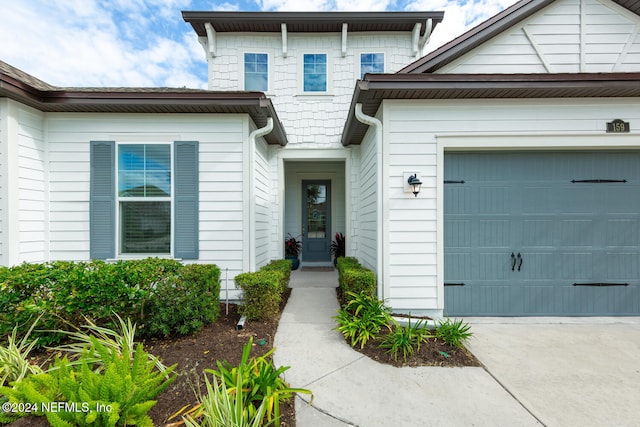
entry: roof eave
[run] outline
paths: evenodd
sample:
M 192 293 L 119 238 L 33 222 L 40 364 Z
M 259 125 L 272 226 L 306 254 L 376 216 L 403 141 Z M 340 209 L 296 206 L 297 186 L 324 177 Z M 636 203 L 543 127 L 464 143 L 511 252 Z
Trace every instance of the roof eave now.
M 399 74 L 365 75 L 365 80 L 357 83 L 343 133 L 342 142 L 344 146 L 361 143 L 367 127 L 356 119 L 354 110 L 357 103 L 363 104 L 363 112 L 368 115 L 374 115 L 385 99 L 439 99 L 481 99 L 536 98 L 540 99 L 559 98 L 616 97 L 640 97 L 640 73 L 601 73 L 596 74 L 538 74 L 499 75 Z
M 287 142 L 286 132 L 270 100 L 261 92 L 226 92 L 192 91 L 152 88 L 102 89 L 98 90 L 77 88 L 69 89 L 59 88 L 43 91 L 33 87 L 4 73 L 0 73 L 0 97 L 7 97 L 28 106 L 44 112 L 136 113 L 225 113 L 229 111 L 248 114 L 257 126 L 265 126 L 268 117 L 274 117 L 274 130 L 264 137 L 268 144 L 285 146 Z

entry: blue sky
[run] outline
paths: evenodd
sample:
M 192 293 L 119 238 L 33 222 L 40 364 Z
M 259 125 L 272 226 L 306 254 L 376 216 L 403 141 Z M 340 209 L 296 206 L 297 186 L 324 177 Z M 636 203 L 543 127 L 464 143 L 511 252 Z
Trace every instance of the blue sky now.
M 242 11 L 345 11 L 404 10 L 445 11 L 445 21 L 436 28 L 426 52 L 434 49 L 516 2 L 516 0 L 244 0 L 240 1 L 182 0 L 0 0 L 0 59 L 51 84 L 59 86 L 141 87 L 156 86 L 206 88 L 206 63 L 204 51 L 190 26 L 182 20 L 181 11 L 237 10 Z

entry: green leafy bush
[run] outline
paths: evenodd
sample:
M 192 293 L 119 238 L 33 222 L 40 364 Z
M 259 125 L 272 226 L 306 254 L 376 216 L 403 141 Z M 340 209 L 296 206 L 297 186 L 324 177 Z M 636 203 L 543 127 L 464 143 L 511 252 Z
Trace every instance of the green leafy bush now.
M 338 323 L 337 330 L 341 332 L 345 338 L 350 341 L 352 348 L 359 344 L 362 349 L 368 340 L 375 338 L 383 327 L 389 328 L 391 320 L 390 313 L 390 309 L 384 305 L 384 302 L 372 296 L 365 294 L 348 293 L 349 301 L 342 309 L 338 310 L 338 314 L 335 318 Z
M 239 308 L 240 313 L 244 315 L 250 320 L 267 320 L 274 319 L 279 312 L 279 306 L 282 297 L 281 286 L 281 273 L 277 271 L 267 270 L 261 270 L 253 273 L 243 273 L 236 276 L 234 280 L 236 284 L 242 291 L 242 297 L 243 303 Z
M 217 362 L 218 370 L 208 369 L 204 372 L 210 373 L 219 378 L 226 387 L 229 393 L 237 393 L 241 390 L 247 392 L 244 399 L 244 408 L 247 420 L 255 417 L 261 406 L 265 406 L 264 410 L 269 422 L 273 422 L 275 426 L 280 426 L 280 402 L 292 398 L 295 393 L 312 394 L 309 390 L 304 389 L 292 388 L 280 377 L 289 367 L 275 367 L 270 357 L 275 350 L 274 348 L 262 356 L 249 358 L 253 342 L 251 337 L 249 342 L 244 345 L 240 364 L 235 367 L 226 362 Z
M 386 348 L 397 362 L 399 352 L 402 352 L 404 362 L 406 362 L 407 358 L 413 356 L 415 350 L 419 350 L 423 342 L 432 337 L 431 333 L 427 330 L 422 320 L 418 320 L 413 326 L 409 317 L 407 326 L 400 325 L 397 321 L 393 320 L 393 327 L 388 335 L 384 337 L 380 345 L 381 348 Z
M 95 337 L 91 337 L 91 344 L 73 366 L 66 357 L 56 359 L 55 363 L 47 372 L 29 376 L 15 384 L 13 388 L 0 387 L 0 393 L 7 395 L 10 402 L 36 404 L 39 411 L 36 415 L 45 415 L 52 426 L 86 425 L 105 426 L 119 426 L 132 425 L 152 427 L 153 423 L 147 413 L 157 403 L 153 399 L 167 388 L 175 378 L 174 371 L 176 364 L 164 371 L 155 370 L 154 365 L 140 343 L 134 350 L 125 344 L 121 353 L 103 344 Z M 70 406 L 69 411 L 41 411 L 47 406 L 58 402 L 68 402 Z M 99 362 L 94 361 L 96 353 L 100 356 Z M 100 365 L 101 369 L 96 369 L 96 364 Z
M 436 327 L 436 337 L 442 339 L 448 344 L 455 347 L 462 348 L 465 341 L 472 337 L 473 333 L 469 331 L 471 326 L 464 322 L 460 319 L 454 320 L 447 318 L 444 320 L 438 320 Z
M 145 336 L 166 336 L 172 333 L 176 333 L 184 335 L 197 332 L 206 324 L 214 322 L 219 317 L 220 269 L 214 265 L 191 264 L 183 267 L 175 274 L 162 279 L 157 283 L 148 299 L 144 327 L 141 331 Z
M 64 334 L 50 331 L 73 329 L 74 325 L 84 324 L 85 319 L 98 326 L 116 327 L 114 312 L 123 318 L 130 318 L 140 325 L 144 333 L 149 322 L 144 322 L 149 316 L 161 335 L 174 332 L 189 333 L 199 329 L 203 324 L 217 319 L 219 307 L 219 269 L 214 265 L 184 266 L 177 261 L 169 259 L 149 258 L 142 260 L 131 260 L 108 263 L 102 261 L 80 262 L 59 261 L 43 264 L 25 264 L 9 268 L 0 268 L 0 336 L 9 336 L 16 327 L 18 337 L 24 335 L 36 318 L 40 318 L 39 327 L 30 334 L 37 342 L 36 347 L 56 345 L 64 338 Z M 171 319 L 162 318 L 170 315 Z
M 340 289 L 342 295 L 343 303 L 347 303 L 349 298 L 346 295 L 353 294 L 357 295 L 363 293 L 374 297 L 376 290 L 376 280 L 375 275 L 371 270 L 364 268 L 354 257 L 341 257 L 337 259 L 337 265 L 339 276 L 338 280 Z
M 291 265 L 292 261 L 287 259 L 281 260 L 273 260 L 268 264 L 261 268 L 262 271 L 279 271 L 282 275 L 280 281 L 281 293 L 285 292 L 289 286 L 291 270 Z

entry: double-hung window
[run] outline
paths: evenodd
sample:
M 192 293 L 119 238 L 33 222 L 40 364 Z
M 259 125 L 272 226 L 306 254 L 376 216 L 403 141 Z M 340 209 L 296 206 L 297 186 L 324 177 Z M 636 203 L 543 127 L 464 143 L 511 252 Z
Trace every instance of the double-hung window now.
M 244 53 L 244 90 L 251 91 L 258 91 L 267 92 L 269 88 L 268 67 L 269 69 L 268 58 L 268 54 L 264 53 Z
M 90 141 L 90 197 L 89 201 L 90 255 L 91 259 L 112 259 L 122 256 L 168 255 L 182 259 L 199 259 L 199 180 L 198 141 L 178 141 L 152 144 L 130 143 L 117 143 L 113 141 Z
M 327 71 L 327 54 L 319 54 L 316 53 L 312 54 L 303 54 L 303 92 L 328 92 Z
M 119 251 L 120 255 L 135 254 L 171 254 L 172 228 L 172 157 L 170 144 L 118 144 L 117 198 L 119 226 Z
M 360 79 L 364 78 L 365 73 L 384 73 L 384 53 L 362 53 L 360 56 Z

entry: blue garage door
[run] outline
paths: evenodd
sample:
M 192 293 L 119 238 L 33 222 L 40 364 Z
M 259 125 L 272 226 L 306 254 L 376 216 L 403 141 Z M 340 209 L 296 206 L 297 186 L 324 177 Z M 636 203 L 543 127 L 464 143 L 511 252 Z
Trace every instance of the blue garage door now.
M 612 315 L 636 315 L 640 313 L 640 152 L 517 152 L 445 153 L 444 227 L 445 247 L 445 314 L 451 316 L 471 315 L 492 316 L 572 315 L 579 316 Z

